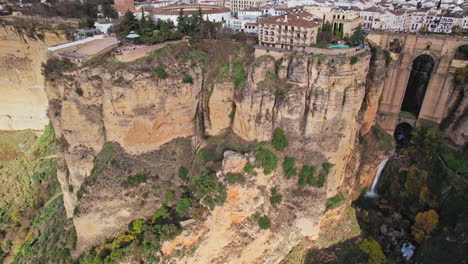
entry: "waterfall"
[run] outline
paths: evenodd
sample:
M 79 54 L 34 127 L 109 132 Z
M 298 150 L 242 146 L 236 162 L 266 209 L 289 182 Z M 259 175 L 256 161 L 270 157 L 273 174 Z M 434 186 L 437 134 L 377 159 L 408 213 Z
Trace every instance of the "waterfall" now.
M 385 167 L 390 158 L 385 158 L 380 164 L 377 172 L 375 177 L 370 191 L 366 192 L 366 196 L 374 198 L 374 197 L 378 197 L 379 195 L 377 191 L 377 188 L 378 182 L 383 171 L 383 170 Z

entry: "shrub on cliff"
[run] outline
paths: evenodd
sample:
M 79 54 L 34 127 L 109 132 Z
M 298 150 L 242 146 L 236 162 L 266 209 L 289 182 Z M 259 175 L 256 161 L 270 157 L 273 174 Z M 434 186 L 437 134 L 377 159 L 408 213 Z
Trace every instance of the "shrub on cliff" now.
M 391 63 L 393 59 L 389 51 L 387 50 L 383 50 L 383 54 L 384 52 L 386 66 L 390 65 L 390 63 Z
M 75 91 L 77 94 L 77 95 L 82 96 L 83 96 L 83 90 L 80 88 L 76 88 Z
M 282 195 L 281 195 L 277 192 L 276 188 L 271 188 L 270 191 L 271 195 L 270 198 L 270 202 L 274 208 L 275 206 L 276 208 L 276 204 L 278 204 L 282 202 Z
M 295 158 L 293 157 L 285 157 L 285 158 L 282 164 L 284 173 L 284 176 L 289 179 L 290 178 L 293 176 L 297 175 L 297 171 L 295 163 Z
M 258 174 L 254 171 L 254 167 L 253 164 L 249 161 L 248 161 L 245 166 L 243 170 L 245 172 L 250 175 L 252 175 L 256 176 Z
M 178 174 L 179 178 L 185 182 L 186 180 L 187 182 L 188 176 L 188 169 L 184 167 L 180 167 L 178 170 Z
M 438 158 L 438 153 L 442 152 L 446 145 L 446 139 L 444 133 L 440 131 L 439 127 L 430 127 L 420 126 L 422 127 L 417 127 L 412 130 L 412 141 L 413 145 L 410 150 L 416 155 L 412 155 L 417 158 L 418 163 L 424 165 L 428 165 L 434 163 Z
M 269 229 L 271 227 L 271 223 L 270 219 L 266 216 L 263 216 L 258 219 L 258 224 L 261 229 Z
M 185 74 L 182 80 L 183 83 L 188 83 L 193 84 L 193 79 L 191 75 Z
M 353 65 L 357 63 L 358 61 L 358 57 L 354 56 L 353 55 L 350 59 L 350 64 Z
M 133 176 L 128 176 L 127 178 L 127 182 L 129 185 L 134 187 L 139 185 L 141 183 L 146 183 L 147 181 L 147 179 L 144 171 L 142 171 Z
M 230 184 L 235 184 L 239 183 L 240 184 L 245 183 L 246 179 L 245 178 L 242 174 L 238 173 L 227 173 L 225 180 L 227 184 L 232 185 Z
M 368 255 L 368 263 L 371 264 L 382 264 L 386 263 L 386 258 L 379 243 L 375 240 L 372 238 L 367 238 L 362 241 L 362 242 L 359 249 Z
M 308 166 L 304 165 L 299 175 L 298 183 L 301 187 L 305 187 L 306 185 L 313 186 L 315 183 L 315 178 L 314 176 L 316 168 L 315 166 Z
M 178 214 L 182 214 L 183 213 L 188 209 L 191 207 L 191 203 L 190 199 L 186 198 L 182 198 L 177 202 L 176 209 L 175 209 Z
M 165 70 L 162 66 L 157 66 L 155 69 L 155 71 L 158 77 L 162 79 L 166 79 L 168 76 L 167 72 Z
M 461 68 L 457 69 L 456 74 L 455 80 L 456 84 L 462 86 L 468 83 L 468 66 L 463 67 L 465 68 Z
M 70 72 L 76 69 L 76 65 L 73 63 L 68 59 L 51 58 L 47 60 L 47 62 L 42 64 L 42 73 L 48 81 L 53 81 L 57 79 L 63 78 L 65 72 Z
M 279 151 L 283 151 L 288 145 L 288 140 L 283 129 L 279 128 L 276 128 L 273 135 L 272 144 L 275 148 L 275 149 Z
M 317 187 L 321 188 L 324 187 L 326 180 L 327 175 L 329 174 L 330 170 L 333 166 L 333 164 L 327 162 L 322 164 L 322 172 L 320 172 L 317 183 Z
M 264 168 L 264 174 L 267 175 L 274 171 L 276 169 L 278 162 L 278 157 L 271 151 L 265 148 L 261 147 L 258 151 L 257 155 L 256 156 L 256 165 L 260 166 Z
M 415 224 L 411 227 L 412 232 L 411 232 L 416 242 L 420 244 L 431 237 L 431 234 L 433 230 L 437 227 L 439 220 L 439 216 L 435 210 L 431 209 L 431 210 L 425 212 L 421 212 L 416 215 L 415 220 Z
M 204 169 L 200 174 L 191 177 L 191 183 L 190 187 L 197 198 L 203 201 L 203 203 L 211 209 L 214 209 L 215 205 L 222 205 L 227 197 L 225 188 L 222 184 L 218 182 L 216 175 L 214 172 L 208 169 Z
M 338 194 L 333 197 L 327 199 L 326 202 L 326 210 L 329 210 L 335 208 L 339 206 L 344 202 L 345 202 L 346 198 L 342 192 L 339 192 Z

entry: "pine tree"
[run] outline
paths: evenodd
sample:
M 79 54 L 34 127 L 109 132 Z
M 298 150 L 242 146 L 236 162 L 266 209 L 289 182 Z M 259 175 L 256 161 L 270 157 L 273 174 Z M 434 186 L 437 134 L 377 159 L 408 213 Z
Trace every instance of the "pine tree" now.
M 185 16 L 183 11 L 184 10 L 180 9 L 179 15 L 177 19 L 178 23 L 177 26 L 177 30 L 183 34 L 184 35 L 186 35 L 188 33 L 188 29 L 189 25 L 188 24 L 188 20 L 187 16 Z
M 124 16 L 122 23 L 125 33 L 125 34 L 129 34 L 132 31 L 138 30 L 138 22 L 134 15 L 131 11 L 127 11 Z

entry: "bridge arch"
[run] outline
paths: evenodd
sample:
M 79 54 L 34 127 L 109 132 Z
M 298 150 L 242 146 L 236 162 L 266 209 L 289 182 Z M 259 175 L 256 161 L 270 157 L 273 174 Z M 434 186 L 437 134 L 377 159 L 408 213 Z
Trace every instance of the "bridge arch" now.
M 443 55 L 442 54 L 438 54 L 440 55 L 434 53 L 430 50 L 424 50 L 414 54 L 411 58 L 411 61 L 412 63 L 409 68 L 410 72 L 413 69 L 414 63 L 415 60 L 422 55 L 427 55 L 431 57 L 434 62 L 434 66 L 432 72 L 435 72 L 438 67 L 440 60 Z
M 404 112 L 404 116 L 411 119 L 418 119 L 424 100 L 425 95 L 431 79 L 431 76 L 437 68 L 435 56 L 431 56 L 430 52 L 422 52 L 413 57 L 411 68 L 410 66 L 411 71 L 406 87 L 404 96 L 400 111 Z

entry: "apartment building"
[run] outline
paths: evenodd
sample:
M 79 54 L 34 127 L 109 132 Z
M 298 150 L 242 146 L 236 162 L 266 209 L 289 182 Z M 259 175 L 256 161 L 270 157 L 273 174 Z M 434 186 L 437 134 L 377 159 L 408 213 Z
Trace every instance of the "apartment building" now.
M 303 10 L 323 20 L 323 24 L 327 22 L 331 23 L 333 27 L 333 31 L 342 32 L 343 37 L 350 37 L 356 28 L 360 25 L 362 26 L 364 23 L 364 18 L 360 16 L 360 14 L 358 10 L 354 8 L 346 9 L 315 6 L 304 6 Z
M 262 6 L 266 4 L 267 0 L 226 0 L 224 5 L 229 8 L 231 9 L 231 11 L 236 13 L 240 10 L 252 7 L 258 7 Z
M 296 49 L 308 46 L 315 43 L 317 38 L 318 30 L 322 23 L 321 19 L 305 11 L 300 11 L 298 12 L 290 13 L 265 19 L 259 21 L 259 28 L 258 32 L 259 45 L 269 47 L 288 49 Z

